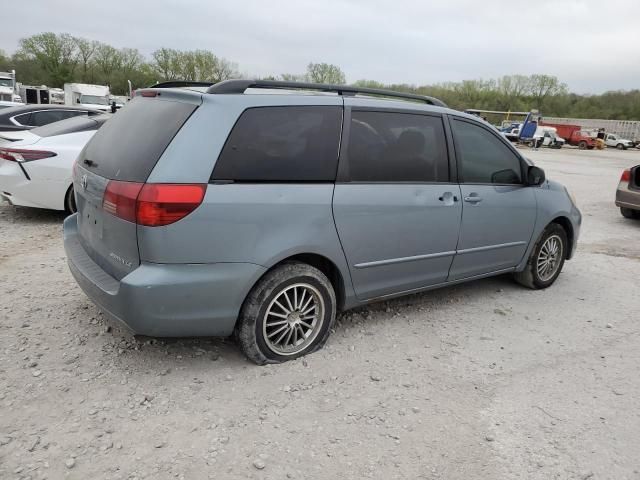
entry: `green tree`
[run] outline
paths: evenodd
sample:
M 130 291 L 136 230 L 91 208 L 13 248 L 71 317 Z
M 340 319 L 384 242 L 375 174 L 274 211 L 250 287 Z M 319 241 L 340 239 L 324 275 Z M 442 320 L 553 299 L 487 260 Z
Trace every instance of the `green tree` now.
M 4 51 L 5 50 L 0 49 L 0 70 L 4 71 L 4 70 L 8 69 L 9 62 L 9 58 Z
M 50 86 L 57 87 L 62 87 L 64 83 L 69 82 L 73 79 L 76 66 L 78 62 L 77 49 L 77 45 L 75 40 L 70 34 L 57 34 L 50 32 L 46 32 L 22 39 L 19 44 L 19 52 L 24 58 L 34 60 L 47 75 L 47 82 Z
M 325 63 L 308 63 L 306 75 L 309 81 L 316 83 L 341 84 L 347 83 L 344 73 L 340 69 L 340 68 L 334 65 Z
M 174 80 L 179 78 L 181 68 L 180 52 L 174 49 L 162 48 L 153 52 L 154 66 L 163 80 Z

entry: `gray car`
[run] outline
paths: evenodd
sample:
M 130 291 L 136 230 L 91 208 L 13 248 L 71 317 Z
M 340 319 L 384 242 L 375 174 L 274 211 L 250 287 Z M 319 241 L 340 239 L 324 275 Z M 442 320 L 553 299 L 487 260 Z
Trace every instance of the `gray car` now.
M 99 130 L 80 155 L 73 174 L 78 213 L 64 220 L 64 242 L 70 268 L 81 288 L 99 307 L 138 334 L 153 336 L 235 336 L 246 357 L 259 364 L 289 360 L 319 349 L 326 341 L 337 313 L 363 304 L 509 272 L 522 284 L 534 290 L 551 286 L 575 251 L 582 217 L 564 186 L 549 180 L 492 127 L 476 117 L 449 109 L 436 98 L 343 86 L 238 80 L 205 87 L 145 89 Z
M 615 204 L 619 207 L 622 215 L 626 218 L 640 220 L 640 165 L 631 168 L 625 169 L 622 174 L 616 192 Z

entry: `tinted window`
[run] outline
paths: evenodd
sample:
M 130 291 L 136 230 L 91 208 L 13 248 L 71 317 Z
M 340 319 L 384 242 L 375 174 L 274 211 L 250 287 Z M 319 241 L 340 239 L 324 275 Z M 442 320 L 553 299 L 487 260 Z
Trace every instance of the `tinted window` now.
M 423 115 L 382 112 L 353 111 L 352 116 L 348 148 L 349 175 L 350 181 L 411 182 L 447 182 L 449 178 L 446 143 L 443 125 L 440 117 Z
M 92 130 L 96 130 L 111 116 L 105 115 L 97 117 L 89 118 L 85 116 L 74 117 L 47 125 L 40 127 L 34 128 L 31 132 L 41 137 L 48 137 L 73 133 Z
M 248 109 L 241 115 L 229 136 L 217 162 L 212 176 L 212 180 L 258 181 L 334 181 L 336 173 L 342 114 L 342 107 L 326 106 L 264 107 Z
M 27 113 L 18 115 L 12 117 L 13 120 L 24 126 L 31 126 L 31 113 Z
M 43 126 L 51 123 L 78 116 L 86 116 L 87 112 L 83 111 L 57 110 L 47 110 L 41 111 L 32 112 L 30 121 L 32 126 Z
M 93 172 L 106 178 L 140 182 L 145 182 L 158 160 L 175 135 L 197 107 L 189 103 L 137 97 L 101 127 L 81 154 L 80 162 L 85 162 L 83 166 Z
M 517 184 L 522 183 L 521 165 L 520 160 L 510 148 L 488 131 L 481 127 L 468 122 L 453 120 L 452 125 L 453 133 L 456 144 L 456 150 L 462 182 L 471 183 Z

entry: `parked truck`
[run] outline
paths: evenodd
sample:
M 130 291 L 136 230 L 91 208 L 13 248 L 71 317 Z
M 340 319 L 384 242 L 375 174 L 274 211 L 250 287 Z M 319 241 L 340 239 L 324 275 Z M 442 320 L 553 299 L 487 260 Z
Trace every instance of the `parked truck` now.
M 558 136 L 564 139 L 567 144 L 577 146 L 581 149 L 593 149 L 596 145 L 596 138 L 588 132 L 582 129 L 580 125 L 564 124 L 558 124 L 546 122 L 540 122 L 541 127 L 542 126 L 554 127 Z
M 40 86 L 34 86 L 20 85 L 18 90 L 20 95 L 21 101 L 27 104 L 50 104 L 50 89 L 44 85 Z
M 85 107 L 108 111 L 110 110 L 110 102 L 109 104 L 110 94 L 109 87 L 105 86 L 85 84 L 75 83 L 64 84 L 65 105 L 79 105 Z
M 604 134 L 604 141 L 607 147 L 612 147 L 616 148 L 620 150 L 625 150 L 628 148 L 633 148 L 635 144 L 631 140 L 623 138 L 619 135 L 608 133 Z
M 16 92 L 16 87 L 15 70 L 10 72 L 0 72 L 0 101 L 5 102 L 16 102 L 18 103 L 22 101 L 19 96 Z

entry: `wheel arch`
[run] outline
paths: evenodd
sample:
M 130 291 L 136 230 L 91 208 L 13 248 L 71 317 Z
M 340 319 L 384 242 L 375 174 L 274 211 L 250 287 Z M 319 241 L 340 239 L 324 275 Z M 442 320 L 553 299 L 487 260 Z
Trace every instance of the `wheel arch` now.
M 572 224 L 568 217 L 562 216 L 558 216 L 552 220 L 549 224 L 557 224 L 561 226 L 565 231 L 567 235 L 568 244 L 565 259 L 570 259 L 573 254 L 575 232 Z
M 268 267 L 267 271 L 265 274 L 280 265 L 287 262 L 301 262 L 312 266 L 316 268 L 326 275 L 333 287 L 336 297 L 338 312 L 344 309 L 346 297 L 346 291 L 345 280 L 342 273 L 334 261 L 327 257 L 317 253 L 306 252 L 294 254 L 280 260 Z

